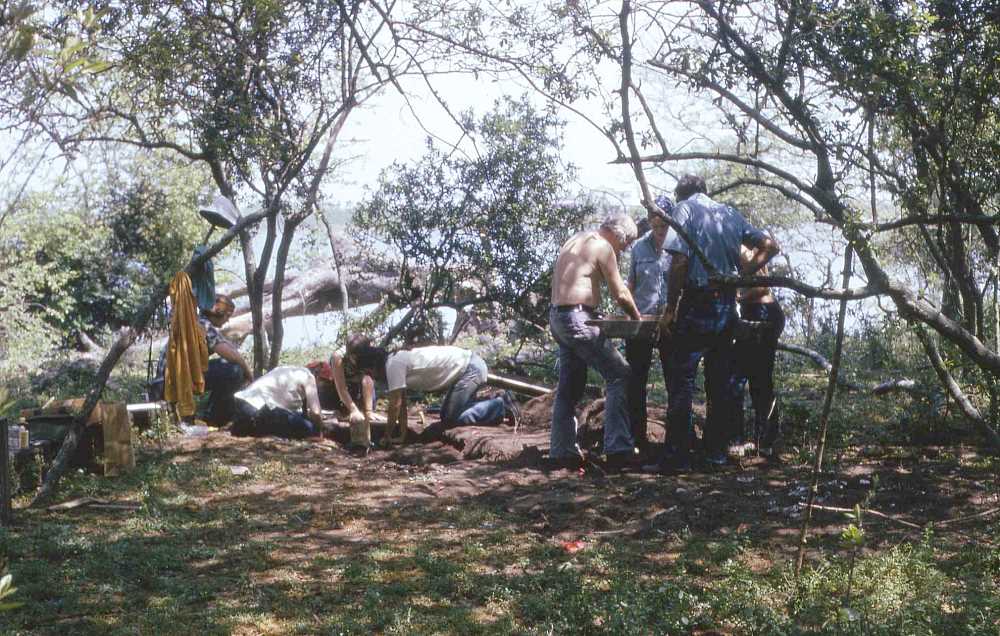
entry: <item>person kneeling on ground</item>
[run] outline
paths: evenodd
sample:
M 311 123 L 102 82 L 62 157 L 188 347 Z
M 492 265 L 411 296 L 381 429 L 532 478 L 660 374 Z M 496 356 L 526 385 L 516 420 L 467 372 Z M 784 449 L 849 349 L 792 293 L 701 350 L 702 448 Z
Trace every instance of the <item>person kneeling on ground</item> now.
M 278 366 L 262 376 L 245 389 L 235 394 L 236 413 L 231 431 L 233 435 L 274 436 L 296 439 L 322 437 L 322 420 L 315 378 L 309 368 L 293 366 Z
M 358 377 L 359 371 L 354 364 L 351 370 L 350 378 L 344 363 L 344 359 L 348 352 L 371 346 L 370 338 L 355 334 L 348 338 L 346 348 L 342 351 L 336 351 L 331 354 L 328 364 L 331 370 L 331 381 L 335 389 L 333 396 L 336 410 L 347 415 L 349 421 L 352 425 L 366 420 L 371 421 L 375 400 L 375 387 L 371 375 L 362 374 Z M 361 407 L 359 410 L 355 397 L 360 398 Z
M 474 352 L 454 346 L 429 346 L 400 351 L 390 354 L 386 349 L 364 342 L 357 346 L 348 348 L 346 362 L 362 373 L 387 384 L 388 394 L 388 420 L 390 428 L 395 425 L 401 429 L 406 427 L 407 407 L 406 389 L 429 392 L 447 391 L 441 403 L 440 417 L 443 426 L 497 424 L 506 416 L 511 423 L 516 423 L 519 412 L 509 392 L 505 392 L 502 397 L 476 401 L 475 394 L 487 381 L 487 368 L 485 362 Z
M 199 338 L 203 336 L 209 357 L 208 365 L 203 374 L 204 389 L 210 393 L 202 418 L 210 425 L 223 428 L 231 421 L 234 408 L 234 393 L 253 380 L 253 372 L 249 364 L 240 353 L 238 347 L 221 334 L 221 329 L 234 313 L 235 305 L 231 298 L 224 294 L 217 294 L 212 309 L 202 310 L 197 318 Z M 174 343 L 172 335 L 167 346 L 161 351 L 156 370 L 156 377 L 151 385 L 151 400 L 165 399 L 175 401 L 175 391 L 167 390 L 169 384 L 166 380 L 168 373 L 176 377 L 177 369 L 173 368 L 177 359 L 176 349 L 181 343 Z M 192 413 L 179 413 L 185 421 L 193 420 L 193 406 Z M 194 342 L 187 342 L 184 347 L 196 346 Z

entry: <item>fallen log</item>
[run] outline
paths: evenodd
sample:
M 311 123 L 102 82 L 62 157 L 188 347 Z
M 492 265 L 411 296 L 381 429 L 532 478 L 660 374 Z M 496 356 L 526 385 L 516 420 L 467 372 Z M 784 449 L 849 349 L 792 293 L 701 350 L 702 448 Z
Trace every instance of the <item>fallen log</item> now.
M 282 291 L 282 318 L 321 314 L 342 309 L 343 304 L 341 279 L 325 262 L 320 266 L 301 273 L 286 281 Z M 357 305 L 378 303 L 397 287 L 397 277 L 389 274 L 350 275 L 347 288 L 350 299 Z M 240 343 L 252 333 L 252 317 L 248 307 L 239 305 L 234 315 L 222 329 L 224 335 L 235 343 Z M 271 298 L 269 294 L 264 300 L 264 328 L 270 333 L 272 326 Z
M 832 363 L 818 352 L 798 345 L 781 342 L 778 342 L 777 349 L 783 351 L 806 357 L 828 374 L 832 371 Z M 858 383 L 850 381 L 840 377 L 837 385 L 850 390 L 860 391 L 865 390 L 864 386 Z
M 923 397 L 925 394 L 925 390 L 912 379 L 902 378 L 904 379 L 897 379 L 889 380 L 875 386 L 872 390 L 873 395 L 879 396 L 899 392 L 904 392 L 911 395 Z

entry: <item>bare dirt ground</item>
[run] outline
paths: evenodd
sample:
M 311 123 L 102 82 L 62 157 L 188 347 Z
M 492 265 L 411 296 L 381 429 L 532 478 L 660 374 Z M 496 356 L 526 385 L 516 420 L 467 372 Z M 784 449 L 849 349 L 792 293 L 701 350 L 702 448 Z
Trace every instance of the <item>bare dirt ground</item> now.
M 344 444 L 329 440 L 314 444 L 276 439 L 240 439 L 219 431 L 201 438 L 177 438 L 166 447 L 179 463 L 210 456 L 227 465 L 247 466 L 252 474 L 256 466 L 280 460 L 288 474 L 269 482 L 254 481 L 244 494 L 249 505 L 270 507 L 311 520 L 300 530 L 302 540 L 319 547 L 363 545 L 381 532 L 399 529 L 398 520 L 407 510 L 457 506 L 470 499 L 498 508 L 526 522 L 540 538 L 558 542 L 618 535 L 637 537 L 683 531 L 719 536 L 746 534 L 774 549 L 767 559 L 795 550 L 809 481 L 809 467 L 787 455 L 775 462 L 749 457 L 742 464 L 678 476 L 634 474 L 608 476 L 596 465 L 585 471 L 545 471 L 538 465 L 549 444 L 545 398 L 527 404 L 521 427 L 466 427 L 445 432 L 442 439 L 410 434 L 413 441 L 396 448 L 375 450 L 366 456 L 350 453 Z M 885 527 L 879 535 L 886 544 L 919 535 L 925 528 L 954 531 L 990 547 L 995 543 L 988 524 L 975 525 L 979 514 L 986 522 L 1000 503 L 1000 479 L 989 466 L 977 463 L 978 455 L 971 449 L 882 447 L 850 450 L 820 481 L 819 506 L 852 509 L 857 503 L 878 512 L 865 521 Z M 844 513 L 820 509 L 814 511 L 813 534 L 832 539 L 844 528 Z M 592 438 L 599 433 L 600 411 L 588 416 L 585 408 L 580 438 Z M 662 412 L 651 411 L 653 437 L 662 439 Z M 406 533 L 440 530 L 411 527 Z M 200 503 L 212 506 L 211 494 Z
M 857 555 L 866 560 L 855 586 L 866 591 L 864 615 L 888 627 L 915 616 L 944 634 L 973 622 L 981 627 L 963 633 L 995 633 L 1000 490 L 996 460 L 962 447 L 841 446 L 822 480 L 809 543 L 812 588 L 790 582 L 809 479 L 808 454 L 790 447 L 777 464 L 750 457 L 740 465 L 676 476 L 634 474 L 608 475 L 599 469 L 544 471 L 539 464 L 548 447 L 547 404 L 544 399 L 526 406 L 522 427 L 477 427 L 430 434 L 415 425 L 407 445 L 360 455 L 349 452 L 341 425 L 332 440 L 317 442 L 235 437 L 219 430 L 200 437 L 175 436 L 143 442 L 135 473 L 112 479 L 74 473 L 64 497 L 89 496 L 135 504 L 133 509 L 19 510 L 20 523 L 5 540 L 16 560 L 12 572 L 29 609 L 11 616 L 15 633 L 129 634 L 134 633 L 306 634 L 321 633 L 748 633 L 822 631 L 829 621 L 854 620 L 840 610 L 850 602 L 852 552 L 839 538 L 850 520 L 840 510 L 863 506 L 865 537 Z M 600 438 L 600 403 L 593 401 L 580 414 L 585 448 Z M 662 432 L 662 411 L 652 410 L 654 437 Z

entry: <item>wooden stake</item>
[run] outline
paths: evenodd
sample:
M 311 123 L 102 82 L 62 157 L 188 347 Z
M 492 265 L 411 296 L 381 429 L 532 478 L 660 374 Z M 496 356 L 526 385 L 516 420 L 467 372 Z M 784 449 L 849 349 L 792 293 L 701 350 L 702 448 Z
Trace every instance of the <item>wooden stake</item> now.
M 816 445 L 816 455 L 813 466 L 811 483 L 805 512 L 801 526 L 795 573 L 797 578 L 804 564 L 806 544 L 808 537 L 809 525 L 819 487 L 819 482 L 828 429 L 829 419 L 838 382 L 843 345 L 847 300 L 843 298 L 840 303 L 835 344 L 828 383 L 820 419 L 820 428 Z M 849 244 L 845 252 L 843 278 L 845 288 L 849 285 L 852 271 L 853 249 Z
M 8 443 L 8 429 L 9 425 L 8 420 L 0 418 L 0 525 L 7 526 L 12 523 L 11 491 L 10 476 L 10 459 Z

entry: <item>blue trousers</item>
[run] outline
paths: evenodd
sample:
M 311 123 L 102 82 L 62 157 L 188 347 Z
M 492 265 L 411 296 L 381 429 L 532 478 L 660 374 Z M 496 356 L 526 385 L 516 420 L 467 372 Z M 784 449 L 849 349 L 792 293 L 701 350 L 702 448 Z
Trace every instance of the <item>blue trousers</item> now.
M 206 411 L 204 419 L 208 424 L 219 427 L 227 425 L 232 419 L 234 414 L 234 395 L 244 384 L 244 375 L 241 366 L 220 358 L 216 357 L 210 359 L 208 368 L 204 374 L 206 390 L 211 392 L 205 409 Z
M 769 416 L 775 397 L 773 374 L 778 341 L 785 325 L 785 316 L 779 303 L 740 303 L 741 319 L 763 323 L 767 328 L 755 333 L 753 338 L 736 342 L 733 384 L 735 414 L 737 422 L 742 424 L 744 420 L 743 397 L 748 381 L 755 418 L 751 436 L 767 447 L 773 444 L 778 434 L 777 422 L 770 421 Z
M 692 400 L 697 369 L 701 360 L 705 359 L 705 386 L 708 408 L 703 440 L 705 451 L 710 454 L 724 452 L 729 444 L 739 436 L 739 429 L 734 416 L 732 381 L 733 343 L 732 330 L 736 320 L 735 303 L 731 298 L 688 298 L 686 293 L 681 302 L 671 339 L 668 387 L 668 426 L 666 450 L 668 454 L 676 453 L 683 458 L 690 452 L 693 440 L 692 413 Z
M 444 425 L 468 425 L 497 423 L 504 417 L 505 407 L 502 398 L 476 401 L 475 396 L 481 386 L 485 385 L 487 378 L 487 368 L 485 362 L 477 355 L 473 353 L 468 364 L 456 381 L 448 390 L 441 404 L 441 420 Z
M 300 439 L 320 434 L 314 424 L 300 412 L 295 412 L 282 408 L 265 406 L 259 410 L 241 399 L 234 399 L 235 409 L 234 421 L 231 430 L 232 434 L 238 436 L 274 436 L 292 439 Z
M 625 394 L 630 371 L 629 365 L 607 337 L 602 335 L 596 327 L 586 325 L 585 320 L 598 317 L 594 313 L 582 310 L 564 311 L 552 306 L 549 313 L 550 330 L 559 346 L 559 379 L 553 409 L 550 444 L 550 457 L 560 459 L 578 456 L 580 452 L 577 442 L 577 424 L 575 409 L 585 390 L 588 366 L 593 367 L 606 382 L 606 398 L 604 414 L 604 453 L 632 453 L 634 446 Z

